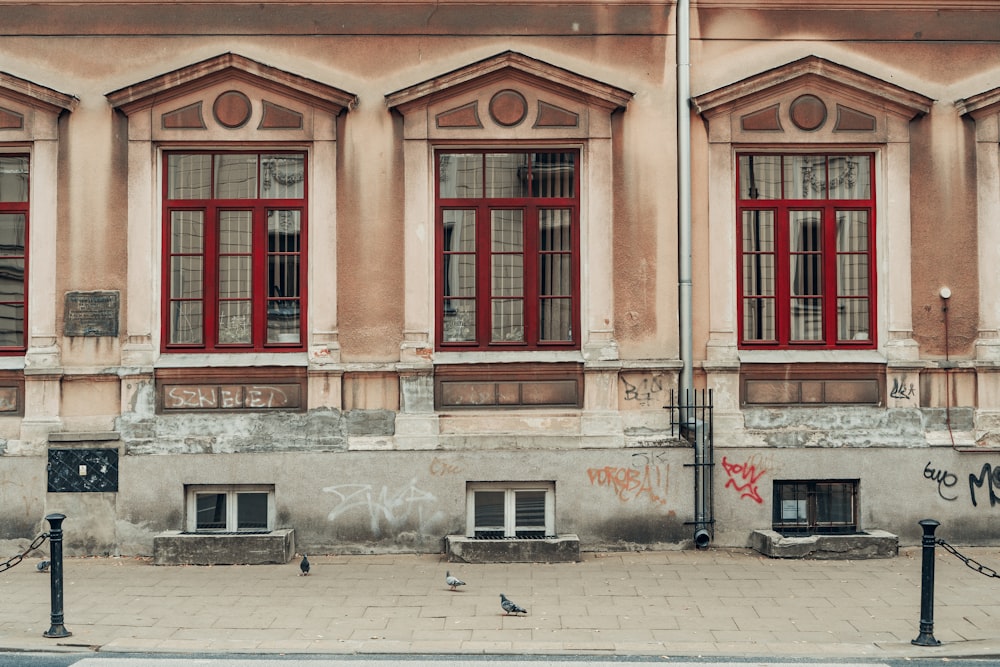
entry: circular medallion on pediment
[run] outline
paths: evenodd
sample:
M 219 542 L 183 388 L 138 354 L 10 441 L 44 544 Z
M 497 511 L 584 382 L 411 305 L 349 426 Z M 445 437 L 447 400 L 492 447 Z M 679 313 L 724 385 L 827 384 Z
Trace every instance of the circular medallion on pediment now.
M 492 118 L 497 124 L 508 127 L 517 125 L 523 121 L 527 113 L 527 102 L 523 95 L 514 90 L 507 89 L 497 92 L 491 99 L 489 105 L 489 112 Z
M 213 114 L 216 121 L 225 127 L 232 129 L 242 127 L 251 119 L 252 107 L 249 98 L 244 94 L 238 91 L 227 91 L 217 97 L 213 105 Z
M 798 97 L 792 102 L 789 108 L 789 116 L 794 125 L 804 131 L 813 131 L 822 127 L 827 118 L 827 109 L 825 103 L 814 95 L 806 94 Z

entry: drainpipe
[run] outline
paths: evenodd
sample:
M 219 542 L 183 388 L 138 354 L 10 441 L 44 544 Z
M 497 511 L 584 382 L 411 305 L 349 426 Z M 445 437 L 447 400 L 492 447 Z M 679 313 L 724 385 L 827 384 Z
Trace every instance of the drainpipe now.
M 692 241 L 690 117 L 690 54 L 690 0 L 678 0 L 676 10 L 677 73 L 676 80 L 678 181 L 678 260 L 679 282 L 679 338 L 681 362 L 680 388 L 684 413 L 680 420 L 693 435 L 695 484 L 695 527 L 694 542 L 697 548 L 706 548 L 711 540 L 707 528 L 705 500 L 706 473 L 704 425 L 698 424 L 693 406 L 695 399 L 693 383 L 693 358 L 692 269 Z

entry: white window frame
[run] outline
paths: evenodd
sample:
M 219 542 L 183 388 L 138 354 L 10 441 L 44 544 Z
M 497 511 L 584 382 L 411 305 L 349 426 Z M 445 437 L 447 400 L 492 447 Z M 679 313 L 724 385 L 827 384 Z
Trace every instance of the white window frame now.
M 503 530 L 505 538 L 516 538 L 518 530 L 537 532 L 538 526 L 526 526 L 520 527 L 516 525 L 516 496 L 517 492 L 532 491 L 545 493 L 545 520 L 544 531 L 546 537 L 555 536 L 555 482 L 537 481 L 539 482 L 468 482 L 467 487 L 466 537 L 475 538 L 477 532 L 498 530 L 500 526 L 477 526 L 475 519 L 475 497 L 477 492 L 488 491 L 501 491 L 505 492 L 504 505 L 504 523 Z
M 275 506 L 275 494 L 273 485 L 185 485 L 186 520 L 186 531 L 193 533 L 225 533 L 270 531 L 274 530 L 276 513 Z M 238 525 L 238 495 L 247 493 L 267 493 L 267 524 L 266 529 L 247 529 L 239 530 Z M 218 529 L 198 529 L 197 522 L 197 496 L 226 494 L 226 527 Z

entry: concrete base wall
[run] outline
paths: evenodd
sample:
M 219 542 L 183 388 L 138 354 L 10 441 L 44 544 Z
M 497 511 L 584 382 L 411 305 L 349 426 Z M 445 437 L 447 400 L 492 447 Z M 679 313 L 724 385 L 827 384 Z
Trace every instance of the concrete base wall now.
M 577 535 L 564 535 L 554 538 L 523 540 L 516 539 L 508 540 L 482 540 L 454 535 L 445 538 L 447 559 L 452 562 L 477 563 L 530 562 L 578 562 L 580 558 L 580 543 Z
M 773 558 L 788 558 L 836 560 L 882 558 L 892 558 L 898 554 L 898 537 L 883 531 L 870 531 L 863 534 L 845 535 L 818 535 L 799 537 L 785 537 L 775 531 L 765 530 L 756 530 L 751 535 L 751 546 L 759 552 Z
M 277 530 L 267 534 L 230 534 L 222 535 L 200 534 L 188 534 L 172 531 L 155 536 L 153 542 L 153 561 L 155 565 L 180 565 L 281 564 L 288 562 L 295 553 L 295 539 L 293 530 Z

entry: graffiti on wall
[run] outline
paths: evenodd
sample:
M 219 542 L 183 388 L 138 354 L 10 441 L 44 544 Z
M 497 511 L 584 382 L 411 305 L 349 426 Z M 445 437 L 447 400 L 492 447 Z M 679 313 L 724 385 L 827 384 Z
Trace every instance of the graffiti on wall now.
M 656 505 L 665 505 L 669 487 L 669 477 L 670 467 L 666 460 L 666 452 L 640 452 L 632 455 L 629 467 L 609 466 L 589 468 L 587 474 L 592 486 L 610 489 L 621 502 L 630 502 L 636 500 L 645 500 Z
M 993 507 L 1000 503 L 1000 466 L 995 467 L 989 463 L 984 463 L 978 471 L 969 473 L 968 477 L 970 500 L 973 507 L 977 507 L 988 498 L 989 506 Z M 953 501 L 958 498 L 957 491 L 954 495 L 945 491 L 956 487 L 959 481 L 959 475 L 942 468 L 932 467 L 932 461 L 928 461 L 923 472 L 924 478 L 936 484 L 939 496 L 946 501 Z
M 958 495 L 948 496 L 945 495 L 945 489 L 950 489 L 958 483 L 958 479 L 957 475 L 946 470 L 932 468 L 930 460 L 926 465 L 923 473 L 925 478 L 937 484 L 937 489 L 940 497 L 948 501 L 953 501 L 957 499 Z M 976 501 L 973 497 L 973 505 Z
M 635 380 L 636 384 L 633 384 L 623 377 L 620 378 L 625 388 L 624 395 L 624 400 L 629 401 L 635 401 L 644 407 L 650 405 L 656 398 L 659 402 L 659 396 L 663 391 L 663 381 L 661 376 L 652 375 Z
M 995 506 L 1000 500 L 1000 496 L 997 495 L 997 491 L 1000 490 L 1000 467 L 993 467 L 988 463 L 984 463 L 978 475 L 974 473 L 970 473 L 969 478 L 969 483 L 971 500 L 973 507 L 978 506 L 977 499 L 977 489 L 982 490 L 985 486 L 988 490 L 989 494 L 990 507 Z
M 912 383 L 907 384 L 905 375 L 901 379 L 897 377 L 893 379 L 893 385 L 890 391 L 890 397 L 901 400 L 912 400 L 916 395 L 915 385 Z
M 418 487 L 415 478 L 395 491 L 383 486 L 377 490 L 373 484 L 347 484 L 325 487 L 322 491 L 335 495 L 336 505 L 327 516 L 329 521 L 336 522 L 349 512 L 356 510 L 361 512 L 369 522 L 371 532 L 376 538 L 387 534 L 394 535 L 404 531 L 415 531 L 421 535 L 428 535 L 443 515 L 442 511 L 434 509 L 438 500 L 433 494 Z
M 431 462 L 429 468 L 429 473 L 433 476 L 443 477 L 443 476 L 459 474 L 461 472 L 461 468 L 446 462 L 437 457 L 434 457 Z
M 763 504 L 763 499 L 760 494 L 758 483 L 760 479 L 766 471 L 762 464 L 754 457 L 740 463 L 732 463 L 724 455 L 721 462 L 728 478 L 724 488 L 732 488 L 743 498 L 749 498 L 759 504 Z

